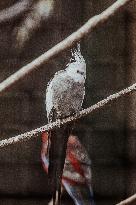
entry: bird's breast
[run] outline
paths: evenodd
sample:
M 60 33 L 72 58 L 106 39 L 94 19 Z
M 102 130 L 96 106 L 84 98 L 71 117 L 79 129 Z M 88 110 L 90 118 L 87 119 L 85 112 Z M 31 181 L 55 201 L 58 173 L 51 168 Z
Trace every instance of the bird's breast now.
M 85 90 L 84 83 L 75 82 L 73 79 L 68 76 L 66 76 L 62 73 L 61 75 L 55 76 L 55 77 L 51 82 L 48 88 L 48 91 L 46 95 L 46 110 L 48 110 L 48 113 L 53 108 L 57 114 L 58 118 L 64 118 L 71 115 L 77 113 L 80 109 L 81 111 L 82 103 L 84 98 Z

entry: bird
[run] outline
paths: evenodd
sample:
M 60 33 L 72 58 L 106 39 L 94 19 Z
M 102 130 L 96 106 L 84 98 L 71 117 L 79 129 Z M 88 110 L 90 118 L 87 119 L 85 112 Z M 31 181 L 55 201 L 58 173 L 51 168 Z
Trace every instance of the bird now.
M 94 205 L 94 200 L 92 186 L 91 187 L 92 181 L 91 166 L 91 162 L 86 151 L 84 147 L 80 142 L 78 137 L 77 136 L 73 134 L 69 136 L 67 147 L 66 157 L 64 169 L 62 178 L 61 183 L 61 188 L 64 192 L 64 188 L 66 190 L 69 195 L 72 199 L 75 205 Z M 48 174 L 49 159 L 48 150 L 48 137 L 49 137 L 47 132 L 43 132 L 42 135 L 42 141 L 41 158 L 43 167 L 46 173 Z M 53 200 L 51 200 L 48 205 L 52 205 L 53 204 Z
M 76 48 L 71 51 L 72 56 L 69 62 L 64 69 L 59 71 L 55 73 L 54 77 L 50 80 L 47 86 L 46 93 L 46 100 L 45 100 L 48 122 L 50 123 L 59 119 L 60 120 L 77 113 L 82 110 L 82 106 L 85 94 L 85 90 L 86 68 L 86 63 L 84 58 L 80 50 L 80 43 L 78 43 Z M 49 165 L 48 172 L 49 182 L 52 188 L 53 204 L 55 204 L 57 199 L 59 205 L 60 205 L 61 201 L 61 180 L 65 161 L 67 144 L 68 138 L 72 130 L 72 123 L 69 123 L 62 126 L 57 129 L 49 131 L 50 144 L 49 151 Z

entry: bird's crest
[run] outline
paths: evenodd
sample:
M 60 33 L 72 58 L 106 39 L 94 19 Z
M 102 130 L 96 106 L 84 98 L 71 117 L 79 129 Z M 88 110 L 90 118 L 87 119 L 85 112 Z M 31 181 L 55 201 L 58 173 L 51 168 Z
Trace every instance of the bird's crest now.
M 71 49 L 72 56 L 69 63 L 67 65 L 68 67 L 71 63 L 75 63 L 80 64 L 85 63 L 85 59 L 83 57 L 81 53 L 80 47 L 80 43 L 78 43 L 77 46 L 76 50 L 75 48 L 73 49 Z

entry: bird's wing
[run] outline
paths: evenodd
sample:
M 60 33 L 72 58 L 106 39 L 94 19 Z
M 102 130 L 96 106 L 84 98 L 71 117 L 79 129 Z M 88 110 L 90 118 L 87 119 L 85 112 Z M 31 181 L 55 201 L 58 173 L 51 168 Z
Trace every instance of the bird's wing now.
M 46 107 L 48 122 L 49 120 L 49 116 L 53 107 L 53 91 L 52 86 L 52 82 L 51 80 L 47 87 L 46 92 L 46 103 L 45 101 L 46 105 Z
M 48 120 L 49 122 L 51 118 L 52 121 L 51 116 L 53 111 L 52 111 L 54 104 L 54 94 L 58 88 L 58 86 L 61 82 L 62 85 L 62 81 L 61 76 L 63 75 L 64 71 L 65 70 L 59 70 L 61 71 L 56 72 L 53 78 L 51 78 L 47 85 L 46 94 L 46 100 L 45 100 L 47 115 Z M 50 114 L 50 118 L 49 120 L 49 116 Z M 61 84 L 60 87 L 62 87 Z

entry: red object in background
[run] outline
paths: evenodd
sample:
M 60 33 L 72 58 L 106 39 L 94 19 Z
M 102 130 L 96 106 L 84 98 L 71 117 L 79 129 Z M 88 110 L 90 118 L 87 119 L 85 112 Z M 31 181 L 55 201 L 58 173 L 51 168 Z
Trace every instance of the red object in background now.
M 76 205 L 94 205 L 93 199 L 93 195 L 91 185 L 91 168 L 90 170 L 91 163 L 86 151 L 82 144 L 80 142 L 77 136 L 71 135 L 70 134 L 67 146 L 67 151 L 64 169 L 63 171 L 62 182 L 62 187 L 66 189 L 66 190 L 73 200 L 75 204 Z M 49 158 L 48 157 L 48 134 L 49 133 L 46 132 L 42 133 L 42 147 L 41 154 L 42 162 L 44 170 L 48 173 Z

